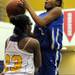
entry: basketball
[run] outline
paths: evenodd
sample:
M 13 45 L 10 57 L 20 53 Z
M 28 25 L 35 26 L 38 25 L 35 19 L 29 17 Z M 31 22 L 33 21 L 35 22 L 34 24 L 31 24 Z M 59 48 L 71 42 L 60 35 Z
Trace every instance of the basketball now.
M 12 0 L 7 4 L 6 9 L 6 11 L 9 18 L 11 15 L 13 16 L 21 14 L 24 14 L 25 12 L 25 6 L 23 2 L 22 1 L 22 4 L 20 0 Z

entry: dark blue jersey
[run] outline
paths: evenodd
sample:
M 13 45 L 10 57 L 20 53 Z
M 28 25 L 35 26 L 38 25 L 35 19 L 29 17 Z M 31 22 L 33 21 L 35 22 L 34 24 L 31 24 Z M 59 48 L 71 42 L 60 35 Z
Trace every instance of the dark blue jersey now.
M 56 65 L 56 60 L 60 58 L 59 55 L 60 57 L 60 51 L 62 47 L 63 32 L 63 14 L 56 19 L 44 27 L 42 27 L 38 25 L 35 26 L 34 33 L 37 39 L 39 40 L 41 48 L 42 60 L 42 67 L 40 68 L 42 68 L 39 75 L 55 75 L 54 72 L 56 68 L 55 63 Z M 40 18 L 42 18 L 48 14 L 44 12 L 44 14 L 43 12 L 40 16 L 39 14 Z
M 47 27 L 42 27 L 38 25 L 35 26 L 34 33 L 37 38 L 39 41 L 41 45 L 42 48 L 43 46 L 44 50 L 46 46 L 46 50 L 48 48 L 49 49 L 53 49 L 51 50 L 56 49 L 60 50 L 62 48 L 62 44 L 63 30 L 63 15 L 62 15 L 60 16 L 56 19 L 47 25 L 45 26 Z M 43 13 L 39 16 L 42 18 L 48 14 L 45 13 Z

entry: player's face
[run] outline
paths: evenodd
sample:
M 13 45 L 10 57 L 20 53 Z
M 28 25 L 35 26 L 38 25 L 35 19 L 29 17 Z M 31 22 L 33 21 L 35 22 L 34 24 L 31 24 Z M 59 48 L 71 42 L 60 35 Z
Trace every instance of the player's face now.
M 46 10 L 49 10 L 56 6 L 56 0 L 46 0 L 45 2 L 45 6 L 44 6 Z

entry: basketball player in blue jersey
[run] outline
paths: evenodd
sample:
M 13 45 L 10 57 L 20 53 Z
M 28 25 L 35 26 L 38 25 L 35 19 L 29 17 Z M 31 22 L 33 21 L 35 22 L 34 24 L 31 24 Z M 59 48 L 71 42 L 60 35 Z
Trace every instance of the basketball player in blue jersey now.
M 47 11 L 42 13 L 38 16 L 37 16 L 33 9 L 30 5 L 27 0 L 22 0 L 20 1 L 24 1 L 25 5 L 25 8 L 28 10 L 36 24 L 34 31 L 34 33 L 35 37 L 39 40 L 41 47 L 42 60 L 42 64 L 40 68 L 39 69 L 38 73 L 35 74 L 38 75 L 55 75 L 59 74 L 56 72 L 58 72 L 58 68 L 60 61 L 61 55 L 62 41 L 63 37 L 62 39 L 63 35 L 63 24 L 62 26 L 63 22 L 63 16 L 61 8 L 62 10 L 62 0 L 46 0 L 45 2 L 45 6 L 44 6 L 46 10 Z
M 4 72 L 4 75 L 34 75 L 34 72 L 37 71 L 41 64 L 41 56 L 40 49 L 40 45 L 38 41 L 38 40 L 35 39 L 31 37 L 30 38 L 31 24 L 29 17 L 23 14 L 19 14 L 21 15 L 14 16 L 10 16 L 10 22 L 14 25 L 15 25 L 14 31 L 13 35 L 8 38 L 6 42 L 5 53 L 5 58 L 4 62 L 5 66 L 4 70 L 3 74 Z

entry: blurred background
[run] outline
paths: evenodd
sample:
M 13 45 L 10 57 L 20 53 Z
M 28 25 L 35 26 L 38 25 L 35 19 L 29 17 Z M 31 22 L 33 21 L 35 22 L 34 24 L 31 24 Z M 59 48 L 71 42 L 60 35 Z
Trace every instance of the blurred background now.
M 62 59 L 59 69 L 60 67 L 60 73 L 59 71 L 60 75 L 75 75 L 75 21 L 74 23 L 75 15 L 75 4 L 74 0 L 63 0 L 63 9 L 64 17 L 64 21 L 63 25 L 64 29 L 63 35 L 64 34 L 63 38 L 63 42 L 62 55 Z M 11 34 L 12 36 L 12 33 L 14 26 L 10 24 L 7 16 L 6 11 L 5 9 L 7 4 L 9 1 L 10 0 L 0 0 L 0 60 L 3 60 L 4 58 L 4 51 L 5 41 Z M 43 11 L 44 11 L 44 6 L 43 8 L 44 2 L 46 0 L 37 0 L 39 1 L 35 0 L 28 0 L 33 8 L 34 8 L 37 14 L 38 14 Z M 34 28 L 34 22 L 31 17 L 30 17 L 33 23 L 32 32 Z M 30 16 L 28 13 L 26 14 Z

